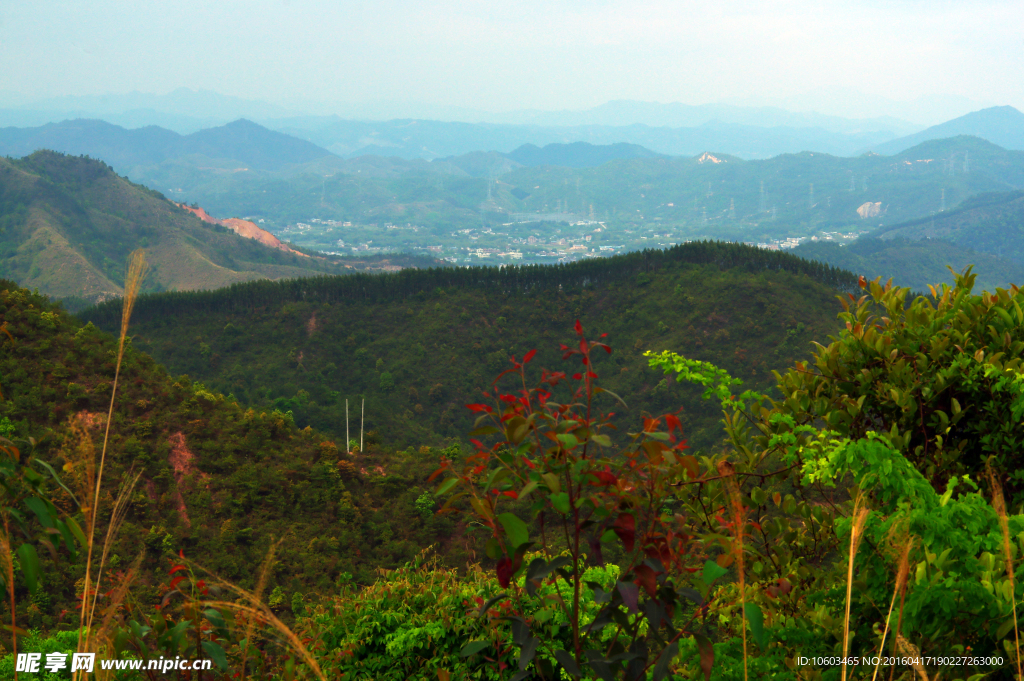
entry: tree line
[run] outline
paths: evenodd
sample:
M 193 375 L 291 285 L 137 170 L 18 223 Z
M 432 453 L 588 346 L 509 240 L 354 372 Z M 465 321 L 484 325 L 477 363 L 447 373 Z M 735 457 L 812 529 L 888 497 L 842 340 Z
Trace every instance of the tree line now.
M 667 249 L 649 249 L 606 258 L 554 265 L 443 267 L 424 269 L 407 269 L 394 273 L 323 276 L 274 281 L 262 280 L 239 283 L 217 290 L 167 292 L 142 295 L 135 305 L 135 319 L 141 320 L 187 312 L 223 313 L 248 311 L 285 302 L 314 302 L 318 303 L 359 302 L 374 303 L 423 296 L 441 289 L 493 291 L 508 295 L 523 294 L 552 289 L 576 289 L 633 280 L 639 275 L 653 273 L 664 267 L 681 264 L 716 265 L 723 269 L 739 269 L 751 272 L 773 270 L 801 275 L 840 291 L 856 291 L 858 278 L 848 271 L 823 263 L 805 260 L 785 252 L 768 250 L 744 244 L 716 241 L 699 241 L 681 244 Z M 120 321 L 121 301 L 115 298 L 85 310 L 79 315 L 104 328 L 116 326 Z

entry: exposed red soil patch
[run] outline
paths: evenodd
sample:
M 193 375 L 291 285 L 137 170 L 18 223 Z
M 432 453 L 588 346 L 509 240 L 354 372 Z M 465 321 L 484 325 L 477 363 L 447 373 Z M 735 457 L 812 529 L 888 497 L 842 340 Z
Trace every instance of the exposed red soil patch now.
M 308 255 L 294 250 L 284 244 L 276 237 L 267 231 L 259 227 L 253 222 L 236 218 L 230 218 L 222 220 L 213 218 L 201 207 L 191 207 L 185 204 L 175 204 L 189 211 L 205 222 L 227 227 L 241 236 L 255 240 L 269 247 L 305 257 L 309 257 Z
M 169 439 L 172 449 L 168 458 L 173 470 L 174 476 L 178 486 L 174 496 L 174 504 L 181 520 L 186 527 L 192 527 L 187 511 L 180 489 L 187 477 L 197 472 L 199 478 L 208 484 L 209 475 L 197 469 L 194 463 L 195 455 L 188 449 L 184 434 L 180 432 L 172 435 Z

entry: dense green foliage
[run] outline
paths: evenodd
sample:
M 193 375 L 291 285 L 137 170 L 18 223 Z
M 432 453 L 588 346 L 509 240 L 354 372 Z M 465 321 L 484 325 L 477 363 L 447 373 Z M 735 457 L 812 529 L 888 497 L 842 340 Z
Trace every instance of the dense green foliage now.
M 657 412 L 679 402 L 678 390 L 647 371 L 639 353 L 651 346 L 677 348 L 726 367 L 767 390 L 771 368 L 805 357 L 810 340 L 834 332 L 834 290 L 854 288 L 856 279 L 848 273 L 780 253 L 740 245 L 705 242 L 558 267 L 444 269 L 279 282 L 255 282 L 213 292 L 171 293 L 140 297 L 134 316 L 135 343 L 177 373 L 185 373 L 246 403 L 293 413 L 299 426 L 310 425 L 344 440 L 346 431 L 345 399 L 349 400 L 351 432 L 358 430 L 361 399 L 366 399 L 367 430 L 377 430 L 385 442 L 401 446 L 433 444 L 464 436 L 472 423 L 462 408 L 511 356 L 538 348 L 538 361 L 549 367 L 557 363 L 555 340 L 564 334 L 567 320 L 578 319 L 607 331 L 620 349 L 609 388 L 628 397 L 630 413 Z M 716 413 L 696 403 L 682 417 L 693 440 L 706 444 L 719 439 Z M 119 326 L 119 307 L 112 302 L 80 314 L 108 331 Z
M 839 667 L 798 664 L 801 655 L 923 654 L 928 661 L 896 671 L 961 680 L 1007 676 L 1017 667 L 1014 612 L 1024 593 L 1020 416 L 1024 411 L 1024 291 L 975 294 L 973 273 L 913 301 L 909 290 L 861 281 L 862 297 L 843 295 L 842 329 L 744 323 L 750 345 L 697 330 L 724 315 L 815 319 L 832 295 L 813 275 L 850 289 L 850 275 L 739 247 L 697 243 L 689 252 L 623 258 L 620 272 L 566 268 L 557 272 L 431 271 L 372 280 L 360 278 L 281 283 L 278 308 L 265 284 L 214 294 L 149 297 L 136 308 L 144 331 L 128 346 L 112 426 L 110 492 L 132 469 L 143 474 L 111 562 L 125 566 L 142 551 L 142 575 L 115 639 L 127 654 L 208 654 L 228 671 L 250 652 L 243 621 L 218 611 L 187 558 L 266 596 L 269 609 L 288 617 L 330 678 L 518 678 L 837 679 Z M 389 414 L 416 370 L 454 391 L 446 408 L 473 401 L 469 411 L 485 418 L 453 435 L 474 437 L 473 449 L 419 447 L 391 453 L 379 440 L 442 436 L 407 414 L 370 436 L 367 451 L 350 455 L 287 412 L 307 398 L 258 411 L 184 376 L 174 379 L 138 348 L 175 331 L 168 318 L 201 332 L 204 315 L 223 336 L 185 340 L 211 368 L 236 354 L 258 367 L 247 347 L 294 342 L 292 376 L 306 373 L 331 336 L 344 339 L 342 320 L 367 334 L 358 346 L 391 351 L 363 357 L 362 374 L 373 408 Z M 43 297 L 3 281 L 0 302 L 6 332 L 0 338 L 0 436 L 40 440 L 34 456 L 55 468 L 73 493 L 82 475 L 77 454 L 102 427 L 116 356 L 113 338 L 64 314 Z M 18 621 L 51 630 L 71 611 L 80 566 L 70 537 L 55 562 L 47 550 L 37 556 L 44 590 L 17 580 Z M 81 517 L 70 494 L 55 484 L 29 491 L 47 496 L 49 520 Z M 253 663 L 263 678 L 310 676 L 309 670 L 271 653 Z M 567 337 L 555 314 L 614 330 L 597 344 Z M 634 361 L 691 387 L 684 391 L 658 381 L 630 382 Z M 722 413 L 717 433 L 692 411 L 700 391 Z M 796 345 L 807 331 L 834 337 L 802 362 Z M 757 340 L 764 365 L 790 368 L 766 381 L 767 368 L 739 356 Z M 264 585 L 255 567 L 281 541 Z M 474 399 L 449 377 L 456 371 L 485 395 Z M 416 558 L 427 544 L 437 544 L 442 564 Z M 409 319 L 418 339 L 408 343 L 394 331 Z M 4 513 L 24 501 L 16 490 L 5 498 Z M 448 476 L 431 495 L 429 471 Z M 424 343 L 407 368 L 395 360 Z M 851 678 L 871 678 L 871 668 L 851 668 Z M 934 658 L 952 654 L 968 656 L 961 665 Z M 477 351 L 455 356 L 461 337 Z M 452 570 L 477 558 L 486 567 Z
M 367 438 L 367 451 L 351 456 L 322 434 L 298 429 L 287 412 L 249 409 L 183 376 L 174 378 L 147 355 L 128 345 L 115 406 L 105 486 L 113 494 L 130 469 L 142 473 L 111 560 L 115 569 L 124 569 L 144 550 L 143 578 L 135 590 L 141 602 L 155 602 L 169 558 L 181 552 L 222 577 L 251 589 L 256 579 L 252 571 L 275 539 L 284 539 L 269 589 L 280 588 L 285 612 L 294 593 L 331 590 L 338 580 L 372 581 L 375 568 L 401 566 L 427 544 L 438 543 L 441 554 L 454 565 L 464 563 L 473 547 L 473 538 L 451 519 L 429 516 L 433 506 L 420 500 L 441 453 L 427 448 L 397 452 L 381 449 L 376 433 Z M 72 493 L 83 499 L 78 486 L 85 474 L 76 453 L 86 441 L 100 448 L 116 358 L 116 341 L 90 324 L 83 326 L 44 298 L 3 280 L 0 284 L 0 315 L 11 335 L 0 342 L 0 434 L 13 440 L 33 437 L 39 442 L 33 455 L 61 472 Z M 61 610 L 74 612 L 75 583 L 81 576 L 81 554 L 76 560 L 39 549 L 43 589 L 31 599 L 22 578 L 18 576 L 19 625 L 50 627 L 62 620 Z M 71 497 L 54 485 L 53 503 L 84 528 L 82 517 Z

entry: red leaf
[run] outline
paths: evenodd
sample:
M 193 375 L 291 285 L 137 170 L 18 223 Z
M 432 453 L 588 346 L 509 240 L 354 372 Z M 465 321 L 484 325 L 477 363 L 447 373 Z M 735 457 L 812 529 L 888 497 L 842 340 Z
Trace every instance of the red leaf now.
M 504 557 L 498 561 L 496 567 L 496 573 L 499 583 L 502 588 L 508 588 L 513 574 L 513 567 L 512 562 L 508 557 Z
M 478 412 L 483 411 L 488 413 L 492 412 L 492 408 L 490 406 L 482 404 L 467 404 L 466 408 L 474 412 Z
M 182 559 L 184 559 L 183 550 L 184 549 L 180 549 L 179 552 L 179 557 Z
M 185 575 L 179 575 L 172 580 L 170 584 L 170 588 L 173 589 L 182 581 L 185 579 Z
M 597 477 L 597 481 L 592 481 L 592 485 L 603 486 L 616 485 L 617 480 L 616 476 L 610 472 L 610 468 L 606 465 L 604 471 L 599 471 L 591 473 Z
M 581 354 L 585 354 L 587 353 L 589 349 L 586 340 L 581 338 L 579 346 L 579 350 Z
M 526 354 L 523 359 L 523 363 L 524 365 L 530 362 L 536 354 L 537 350 L 533 349 Z
M 573 380 L 581 380 L 583 376 L 581 373 L 576 373 L 572 375 Z
M 513 499 L 518 499 L 518 493 L 513 490 L 510 490 L 502 492 L 502 495 L 509 497 Z
M 673 414 L 669 414 L 665 416 L 668 427 L 670 432 L 676 429 L 682 430 L 681 421 Z
M 654 571 L 648 565 L 640 565 L 633 570 L 637 578 L 633 581 L 639 586 L 642 586 L 650 598 L 654 598 L 656 594 L 657 584 Z
M 581 336 L 583 335 L 583 329 L 581 324 L 579 320 L 576 320 L 576 322 L 574 328 L 577 334 Z
M 171 575 L 180 570 L 184 570 L 188 568 L 184 565 L 174 565 L 168 574 Z
M 626 513 L 619 515 L 615 522 L 612 524 L 611 528 L 622 542 L 627 552 L 633 551 L 635 540 L 635 519 L 633 515 Z

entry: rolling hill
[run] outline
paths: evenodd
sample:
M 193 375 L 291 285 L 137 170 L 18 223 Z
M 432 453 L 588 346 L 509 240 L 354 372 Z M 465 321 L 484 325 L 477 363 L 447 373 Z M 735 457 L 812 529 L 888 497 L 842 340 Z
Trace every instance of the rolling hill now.
M 120 296 L 127 257 L 134 248 L 146 248 L 153 270 L 146 287 L 152 291 L 216 288 L 251 279 L 293 277 L 342 270 L 325 260 L 270 247 L 238 235 L 226 226 L 207 223 L 153 191 L 130 183 L 100 161 L 42 151 L 20 160 L 0 159 L 0 275 L 57 298 L 69 299 L 72 305 Z
M 34 128 L 0 128 L 0 154 L 12 157 L 21 157 L 43 149 L 74 155 L 87 155 L 104 161 L 128 175 L 136 167 L 147 167 L 182 158 L 192 158 L 200 166 L 231 161 L 225 167 L 242 166 L 256 170 L 274 171 L 332 156 L 329 152 L 307 141 L 269 130 L 243 118 L 225 125 L 183 135 L 156 126 L 128 129 L 98 120 L 70 120 Z
M 969 247 L 971 240 L 958 244 L 936 238 L 909 239 L 902 237 L 883 239 L 863 237 L 845 246 L 830 242 L 823 242 L 802 244 L 792 250 L 794 255 L 832 265 L 864 276 L 870 280 L 881 276 L 883 281 L 891 278 L 896 285 L 910 287 L 917 291 L 926 291 L 929 284 L 936 285 L 943 282 L 953 285 L 953 277 L 948 268 L 960 271 L 972 264 L 977 275 L 976 288 L 993 291 L 998 287 L 1008 288 L 1010 284 L 1024 285 L 1024 263 L 1007 260 L 990 253 L 979 252 Z
M 871 150 L 884 155 L 893 155 L 927 141 L 965 135 L 975 136 L 1007 149 L 1016 150 L 1024 150 L 1024 114 L 1011 106 L 1000 106 L 980 110 L 928 128 L 919 132 L 869 147 Z
M 1024 191 L 983 194 L 970 198 L 954 209 L 926 217 L 877 230 L 875 235 L 884 240 L 893 239 L 941 239 L 960 247 L 970 248 L 981 253 L 986 253 L 1024 266 Z
M 575 318 L 592 334 L 606 333 L 615 353 L 597 369 L 629 406 L 623 416 L 632 425 L 642 412 L 655 412 L 687 398 L 683 421 L 694 444 L 708 446 L 718 441 L 720 410 L 701 401 L 696 390 L 665 381 L 646 366 L 642 351 L 671 349 L 720 364 L 752 386 L 772 386 L 771 370 L 808 356 L 810 339 L 825 337 L 837 328 L 835 291 L 855 288 L 857 279 L 848 273 L 780 253 L 740 245 L 704 242 L 563 266 L 406 270 L 393 275 L 364 275 L 242 284 L 218 291 L 146 295 L 138 301 L 134 318 L 135 345 L 168 367 L 256 407 L 294 413 L 297 422 L 345 438 L 345 399 L 355 408 L 365 398 L 367 427 L 394 446 L 440 444 L 469 432 L 472 418 L 464 407 L 508 365 L 508 358 L 538 348 L 537 365 L 560 370 L 559 342 L 567 342 Z M 80 317 L 108 330 L 119 324 L 119 305 L 113 302 L 80 312 Z

